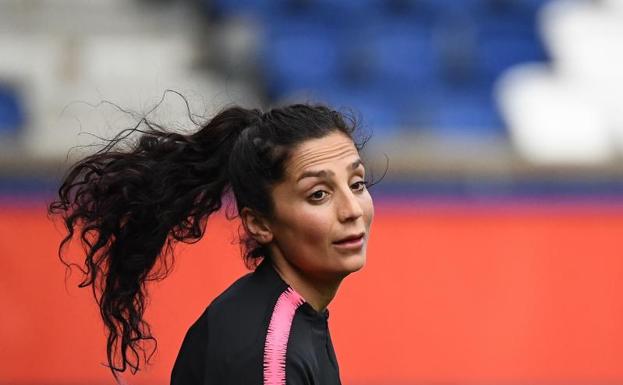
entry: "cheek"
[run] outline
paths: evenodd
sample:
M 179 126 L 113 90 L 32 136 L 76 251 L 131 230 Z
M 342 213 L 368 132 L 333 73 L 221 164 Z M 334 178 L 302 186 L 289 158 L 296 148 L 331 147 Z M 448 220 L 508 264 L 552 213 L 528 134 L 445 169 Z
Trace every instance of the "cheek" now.
M 362 200 L 361 204 L 363 212 L 364 221 L 367 227 L 369 228 L 373 219 L 374 215 L 374 208 L 373 201 L 370 194 L 366 193 Z
M 311 246 L 321 246 L 327 243 L 330 233 L 331 223 L 327 214 L 321 207 L 310 206 L 304 207 L 298 207 L 289 209 L 287 216 L 280 226 L 290 245 L 288 246 L 298 248 L 302 246 L 308 248 Z
M 301 210 L 296 222 L 297 231 L 299 239 L 304 239 L 315 245 L 319 246 L 325 244 L 329 236 L 331 225 L 328 215 L 320 208 L 310 206 L 310 207 L 305 210 Z

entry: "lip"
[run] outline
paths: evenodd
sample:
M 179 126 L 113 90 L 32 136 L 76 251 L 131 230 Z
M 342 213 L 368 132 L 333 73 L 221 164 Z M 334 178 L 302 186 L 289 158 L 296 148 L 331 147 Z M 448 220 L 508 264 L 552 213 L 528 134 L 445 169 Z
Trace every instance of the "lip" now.
M 333 243 L 334 246 L 341 249 L 358 249 L 362 247 L 364 242 L 365 237 L 365 233 L 361 233 L 361 234 L 349 236 Z

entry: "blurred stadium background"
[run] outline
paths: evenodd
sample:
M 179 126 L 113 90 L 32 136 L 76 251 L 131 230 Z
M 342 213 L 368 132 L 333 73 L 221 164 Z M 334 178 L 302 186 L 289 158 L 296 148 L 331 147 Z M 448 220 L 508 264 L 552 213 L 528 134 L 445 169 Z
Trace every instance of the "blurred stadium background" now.
M 183 100 L 173 90 L 186 96 L 193 113 L 206 118 L 226 105 L 264 106 L 296 101 L 327 102 L 338 108 L 352 108 L 372 137 L 364 156 L 378 178 L 390 163 L 384 180 L 372 189 L 377 209 L 366 269 L 347 279 L 331 307 L 331 328 L 344 384 L 544 384 L 623 384 L 623 90 L 623 1 L 619 0 L 194 0 L 0 0 L 0 305 L 0 384 L 101 384 L 114 382 L 105 366 L 105 338 L 90 291 L 78 289 L 79 271 L 68 277 L 55 255 L 62 228 L 46 219 L 45 208 L 69 163 L 93 150 L 89 145 L 133 125 L 144 115 L 172 129 L 193 129 Z M 151 367 L 125 379 L 131 384 L 165 384 L 185 331 L 214 296 L 245 271 L 232 240 L 237 225 L 214 217 L 205 240 L 191 247 L 180 247 L 177 267 L 168 279 L 153 286 L 148 318 L 159 343 Z

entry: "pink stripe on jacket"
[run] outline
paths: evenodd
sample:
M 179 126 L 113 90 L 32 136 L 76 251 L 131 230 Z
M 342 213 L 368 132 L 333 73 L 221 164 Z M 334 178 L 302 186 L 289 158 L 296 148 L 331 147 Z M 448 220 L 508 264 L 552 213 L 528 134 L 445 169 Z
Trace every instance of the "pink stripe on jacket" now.
M 265 385 L 286 385 L 286 354 L 287 346 L 293 319 L 297 308 L 305 302 L 302 296 L 295 291 L 290 286 L 279 297 L 274 307 L 267 333 L 264 352 L 263 375 Z

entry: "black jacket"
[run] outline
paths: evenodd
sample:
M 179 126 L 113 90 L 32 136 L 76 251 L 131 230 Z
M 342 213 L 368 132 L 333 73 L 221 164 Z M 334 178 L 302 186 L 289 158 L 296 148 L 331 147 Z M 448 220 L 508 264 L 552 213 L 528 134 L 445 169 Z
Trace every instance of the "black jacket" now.
M 327 323 L 329 311 L 317 312 L 297 293 L 283 281 L 269 260 L 265 259 L 254 271 L 240 278 L 213 301 L 194 324 L 189 329 L 183 341 L 171 374 L 171 385 L 247 385 L 272 384 L 307 385 L 314 384 L 329 385 L 340 384 L 339 370 Z

